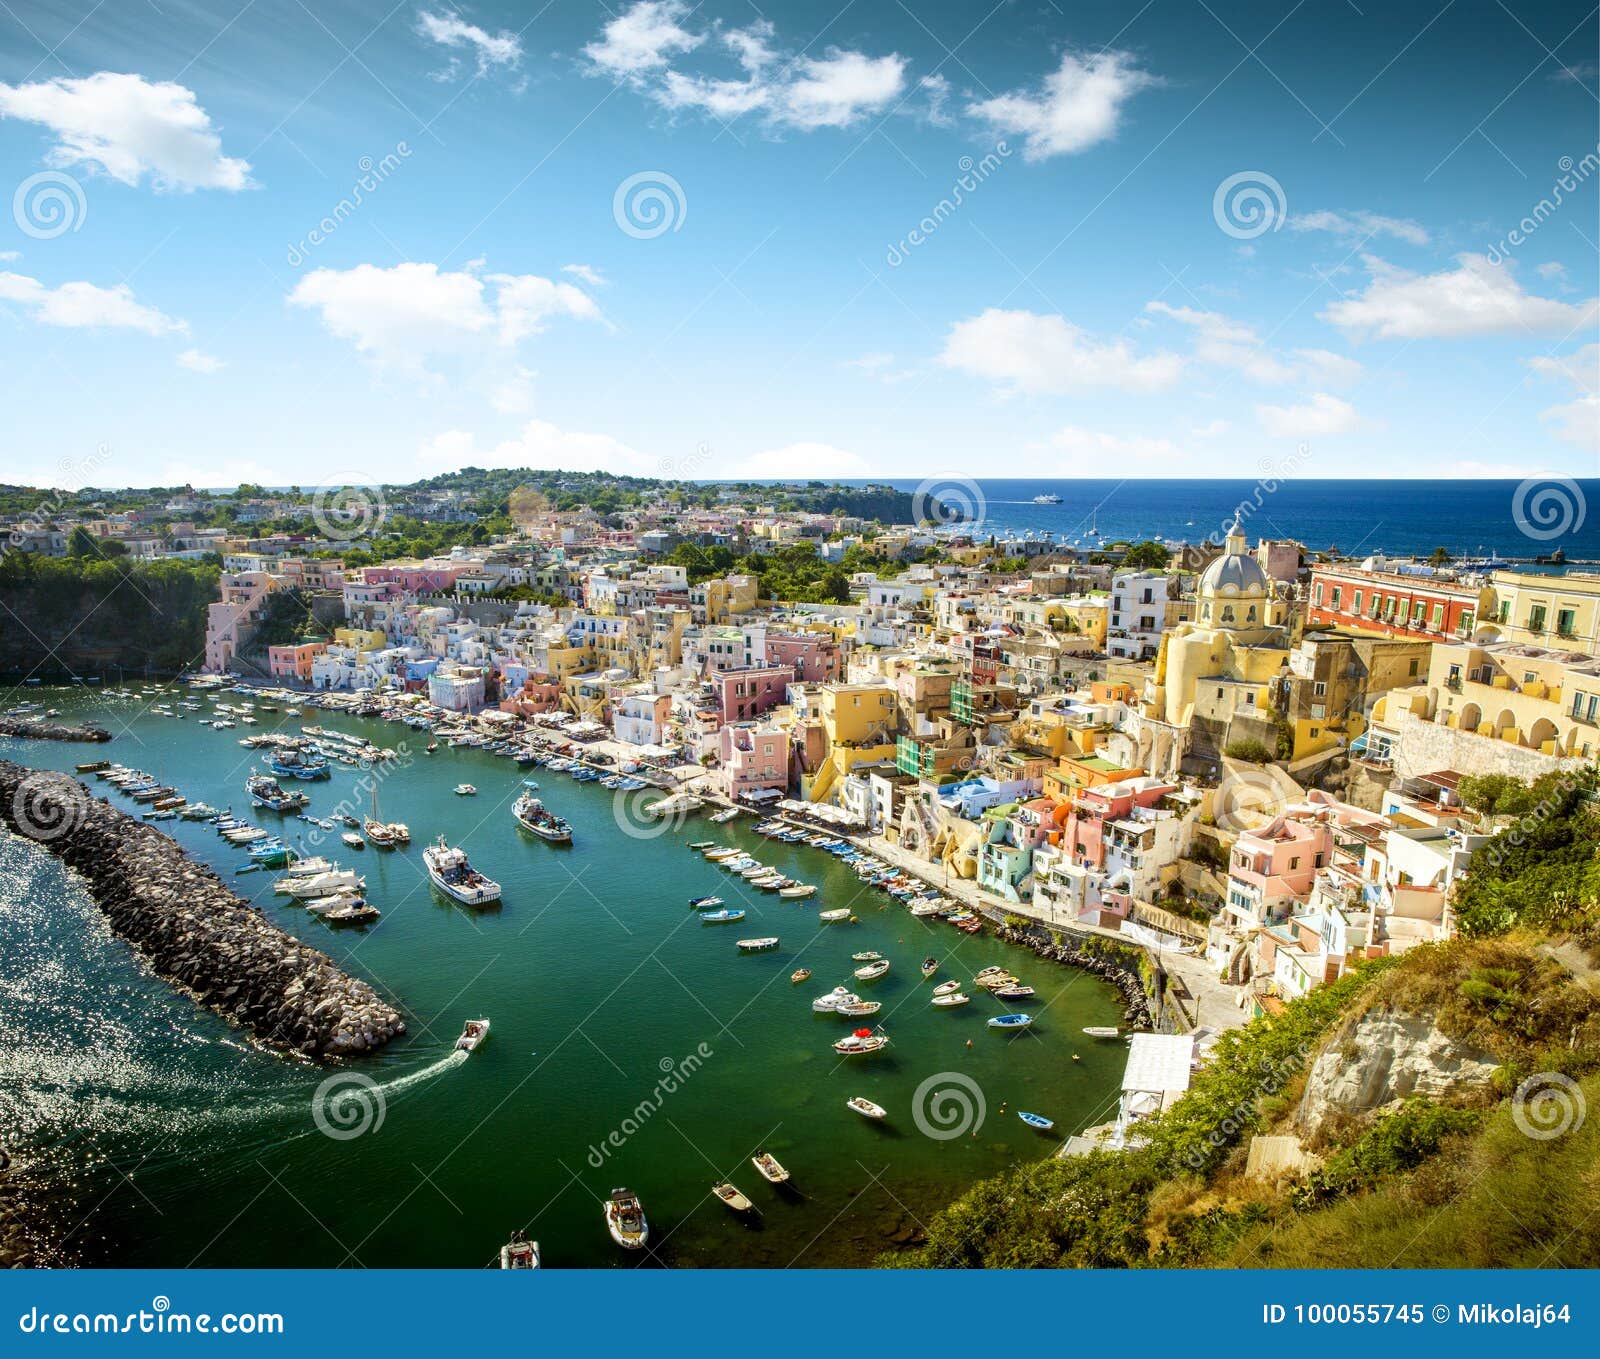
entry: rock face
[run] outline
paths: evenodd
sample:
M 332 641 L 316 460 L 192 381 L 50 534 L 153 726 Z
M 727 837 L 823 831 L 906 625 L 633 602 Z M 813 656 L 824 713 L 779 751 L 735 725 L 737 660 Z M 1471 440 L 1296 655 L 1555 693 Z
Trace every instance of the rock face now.
M 1041 957 L 1090 972 L 1117 988 L 1125 1004 L 1124 1023 L 1131 1029 L 1148 1029 L 1153 1027 L 1143 983 L 1138 974 L 1118 960 L 1079 948 L 1069 943 L 1055 944 L 1047 931 L 1039 927 L 1014 928 L 1002 925 L 996 932 L 1000 939 L 1032 949 Z
M 1489 1056 L 1458 1043 L 1436 1029 L 1432 1016 L 1404 1014 L 1386 1009 L 1374 1009 L 1330 1040 L 1311 1067 L 1297 1122 L 1307 1136 L 1315 1136 L 1332 1115 L 1363 1115 L 1416 1094 L 1436 1099 L 1478 1092 L 1488 1085 L 1498 1064 Z
M 114 930 L 142 955 L 157 974 L 187 990 L 199 1003 L 252 1032 L 262 1043 L 322 1059 L 373 1050 L 406 1030 L 402 1017 L 369 986 L 343 973 L 330 958 L 279 929 L 161 831 L 94 798 L 80 782 L 68 776 L 0 761 L 0 820 L 56 854 L 82 875 Z
M 0 736 L 35 739 L 88 742 L 106 742 L 112 739 L 111 733 L 101 728 L 89 725 L 69 725 L 52 723 L 42 720 L 30 720 L 11 717 L 0 717 Z

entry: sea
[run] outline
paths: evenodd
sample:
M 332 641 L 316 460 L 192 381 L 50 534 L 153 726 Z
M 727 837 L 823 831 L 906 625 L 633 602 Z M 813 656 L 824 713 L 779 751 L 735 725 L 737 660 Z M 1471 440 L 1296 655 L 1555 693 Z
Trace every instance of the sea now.
M 539 1240 L 547 1267 L 861 1266 L 918 1238 L 930 1216 L 978 1180 L 1059 1149 L 1059 1136 L 1102 1122 L 1115 1112 L 1126 1045 L 1084 1037 L 1084 1026 L 1119 1024 L 1123 1007 L 1106 982 L 999 941 L 918 919 L 821 850 L 762 839 L 748 816 L 728 825 L 651 823 L 602 787 L 465 748 L 424 753 L 427 737 L 402 725 L 323 712 L 256 712 L 260 725 L 226 730 L 152 712 L 152 702 L 190 697 L 177 686 L 126 700 L 85 690 L 27 689 L 28 697 L 116 733 L 105 746 L 0 739 L 0 757 L 60 770 L 101 757 L 128 764 L 362 871 L 382 920 L 365 930 L 331 928 L 272 890 L 273 871 L 235 874 L 249 859 L 201 822 L 165 821 L 161 826 L 284 929 L 326 952 L 402 1009 L 410 1032 L 371 1058 L 321 1067 L 267 1051 L 148 972 L 108 927 L 79 881 L 40 845 L 0 830 L 0 1140 L 55 1201 L 66 1262 L 135 1267 L 490 1267 L 515 1231 Z M 409 750 L 380 783 L 381 816 L 410 824 L 412 848 L 353 852 L 299 820 L 251 809 L 242 784 L 259 759 L 239 738 L 307 722 Z M 1008 1007 L 982 992 L 956 1010 L 929 1005 L 936 981 L 971 978 L 987 964 L 1004 964 L 1037 989 L 1034 1027 L 1019 1034 L 988 1029 L 984 1020 Z M 469 910 L 435 893 L 422 871 L 421 848 L 441 834 L 504 887 L 498 909 Z M 892 1044 L 877 1055 L 841 1060 L 830 1047 L 855 1024 L 811 1011 L 811 1000 L 842 983 L 884 1005 L 876 1019 Z M 700 839 L 739 846 L 820 890 L 809 900 L 784 901 L 749 887 L 687 847 Z M 624 1185 L 641 1195 L 653 1228 L 650 1252 L 626 1255 L 608 1239 L 601 1211 L 607 1194 Z M 572 846 L 553 846 L 518 830 L 509 812 L 526 776 L 576 831 Z M 368 809 L 367 773 L 337 764 L 331 781 L 304 784 L 314 814 Z M 712 893 L 749 912 L 738 924 L 706 925 L 687 902 Z M 756 1175 L 749 1158 L 765 1149 L 791 1170 L 793 1188 L 779 1192 Z M 738 1219 L 709 1192 L 727 1179 L 753 1198 L 758 1212 Z M 490 1037 L 468 1058 L 452 1051 L 465 1020 L 490 1018 Z M 892 961 L 883 979 L 857 983 L 851 953 L 872 950 Z M 1019 1122 L 1020 1109 L 1056 1119 L 1058 1135 L 1040 1135 Z M 859 1094 L 890 1111 L 876 1124 L 845 1108 Z M 776 934 L 778 950 L 744 955 L 735 940 Z M 87 774 L 92 792 L 134 812 L 139 806 Z M 857 922 L 823 925 L 818 912 L 845 905 Z M 932 983 L 918 969 L 930 954 L 940 966 Z
M 1427 556 L 1441 547 L 1455 559 L 1531 561 L 1561 548 L 1568 562 L 1600 563 L 1600 480 L 1542 476 L 1521 480 L 1360 480 L 1299 478 L 1289 469 L 1266 468 L 1256 480 L 1163 479 L 973 479 L 952 473 L 920 479 L 894 479 L 888 484 L 921 498 L 929 508 L 939 503 L 959 507 L 964 525 L 1001 536 L 1048 532 L 1064 543 L 1084 548 L 1115 541 L 1220 542 L 1237 513 L 1249 538 L 1295 539 L 1316 552 L 1336 550 L 1345 555 Z M 1059 495 L 1060 504 L 1034 504 L 1040 495 Z

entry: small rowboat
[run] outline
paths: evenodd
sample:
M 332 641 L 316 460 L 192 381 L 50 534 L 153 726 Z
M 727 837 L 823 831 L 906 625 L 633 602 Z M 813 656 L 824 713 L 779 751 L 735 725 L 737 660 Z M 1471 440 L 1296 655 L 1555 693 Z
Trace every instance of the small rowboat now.
M 791 983 L 798 984 L 807 980 L 812 976 L 811 970 L 806 968 L 800 968 L 791 973 Z
M 1119 1036 L 1119 1030 L 1112 1026 L 1085 1026 L 1082 1031 L 1085 1035 L 1096 1038 L 1114 1039 Z
M 698 841 L 690 843 L 687 847 L 692 850 L 703 851 L 709 850 L 715 848 L 715 842 L 711 841 Z
M 1008 1000 L 1021 1000 L 1033 998 L 1036 994 L 1035 988 L 1026 985 L 1014 984 L 995 988 L 990 993 L 998 998 Z
M 797 884 L 779 888 L 779 896 L 784 898 L 793 899 L 808 897 L 814 894 L 817 890 L 816 885 L 806 884 Z
M 712 1195 L 725 1204 L 728 1208 L 736 1213 L 747 1213 L 755 1206 L 750 1199 L 729 1182 L 723 1182 L 712 1185 Z
M 704 923 L 729 923 L 741 920 L 745 917 L 746 913 L 743 909 L 721 909 L 704 914 L 700 917 Z
M 873 980 L 882 976 L 890 970 L 890 962 L 885 959 L 880 959 L 855 969 L 853 974 L 856 979 L 864 981 Z
M 845 920 L 851 916 L 847 907 L 823 912 L 819 913 L 819 921 L 826 923 L 832 923 Z
M 922 961 L 921 966 L 921 973 L 924 978 L 932 977 L 938 968 L 938 961 L 935 957 L 929 956 Z
M 883 959 L 884 955 L 878 951 L 866 951 L 856 952 L 851 955 L 852 960 L 858 963 L 869 963 L 878 961 Z
M 988 1027 L 1005 1030 L 1018 1030 L 1028 1028 L 1032 1023 L 1034 1018 L 1031 1014 L 1021 1013 L 1013 1013 L 992 1017 L 986 1021 Z
M 780 941 L 778 936 L 743 939 L 737 941 L 737 947 L 740 951 L 749 952 L 769 951 L 778 948 Z
M 969 1003 L 971 998 L 958 990 L 954 992 L 934 995 L 931 1001 L 933 1005 L 941 1007 L 953 1007 Z
M 886 1120 L 887 1114 L 886 1109 L 863 1097 L 854 1097 L 846 1101 L 846 1107 L 869 1119 L 878 1120 Z
M 688 904 L 695 909 L 709 909 L 723 904 L 723 899 L 713 895 L 691 898 Z
M 1052 1131 L 1055 1125 L 1054 1121 L 1041 1115 L 1023 1111 L 1018 1111 L 1018 1116 L 1026 1125 L 1039 1131 Z
M 858 999 L 842 1001 L 835 1007 L 835 1012 L 842 1016 L 856 1018 L 869 1016 L 881 1010 L 882 1002 Z
M 992 965 L 979 970 L 976 974 L 976 978 L 980 980 L 984 978 L 1001 974 L 1010 975 L 1008 971 L 1005 967 L 998 965 Z
M 935 998 L 946 996 L 961 991 L 962 982 L 955 980 L 939 983 L 934 989 L 933 994 Z
M 751 1163 L 760 1175 L 771 1184 L 782 1184 L 790 1181 L 790 1173 L 771 1154 L 763 1151 L 756 1154 L 752 1159 Z

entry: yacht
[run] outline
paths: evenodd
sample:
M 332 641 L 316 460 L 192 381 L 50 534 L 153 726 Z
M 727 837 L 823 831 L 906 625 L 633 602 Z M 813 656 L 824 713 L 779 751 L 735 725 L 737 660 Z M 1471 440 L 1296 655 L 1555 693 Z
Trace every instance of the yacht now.
M 423 851 L 424 862 L 430 879 L 439 889 L 454 899 L 468 905 L 481 905 L 499 901 L 501 893 L 500 885 L 472 868 L 463 849 L 448 846 L 442 834 L 437 843 Z
M 1032 503 L 1039 505 L 1054 504 L 1058 504 L 1062 503 L 1062 498 L 1059 494 L 1045 493 L 1033 497 Z

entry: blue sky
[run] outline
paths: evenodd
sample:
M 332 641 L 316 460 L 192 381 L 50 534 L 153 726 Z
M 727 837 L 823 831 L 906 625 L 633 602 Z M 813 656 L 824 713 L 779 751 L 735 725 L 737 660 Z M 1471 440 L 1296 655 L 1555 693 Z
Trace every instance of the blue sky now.
M 57 485 L 405 480 L 464 464 L 590 467 L 664 475 L 1246 476 L 1268 467 L 1314 476 L 1597 474 L 1597 13 L 1587 5 L 1152 2 L 806 3 L 373 4 L 214 0 L 125 5 L 7 0 L 0 17 L 0 292 L 4 479 Z

